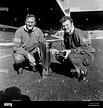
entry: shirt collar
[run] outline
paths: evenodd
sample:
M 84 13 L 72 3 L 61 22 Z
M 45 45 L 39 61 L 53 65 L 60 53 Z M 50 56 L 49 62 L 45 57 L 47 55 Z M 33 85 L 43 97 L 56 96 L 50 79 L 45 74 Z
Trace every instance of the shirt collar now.
M 27 30 L 26 25 L 24 25 L 23 29 L 24 27 L 24 30 L 28 31 L 28 28 Z M 32 32 L 35 31 L 35 26 L 32 30 Z
M 69 32 L 70 35 L 73 34 L 73 33 L 75 29 L 73 25 L 72 28 L 72 29 L 70 33 Z

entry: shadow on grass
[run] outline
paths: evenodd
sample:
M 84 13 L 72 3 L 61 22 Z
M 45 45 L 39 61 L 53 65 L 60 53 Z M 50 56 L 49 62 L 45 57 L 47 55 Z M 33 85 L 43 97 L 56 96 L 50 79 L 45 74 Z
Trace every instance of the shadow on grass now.
M 68 65 L 67 62 L 63 63 L 64 64 L 52 62 L 50 68 L 51 66 L 52 71 L 58 74 L 63 75 L 68 77 L 73 78 L 73 76 L 70 71 L 72 67 L 73 69 L 73 66 L 72 65 Z
M 7 88 L 4 92 L 2 91 L 0 91 L 0 101 L 14 101 L 12 100 L 17 101 L 30 101 L 30 98 L 26 95 L 21 94 L 21 92 L 19 88 L 15 87 L 11 87 Z

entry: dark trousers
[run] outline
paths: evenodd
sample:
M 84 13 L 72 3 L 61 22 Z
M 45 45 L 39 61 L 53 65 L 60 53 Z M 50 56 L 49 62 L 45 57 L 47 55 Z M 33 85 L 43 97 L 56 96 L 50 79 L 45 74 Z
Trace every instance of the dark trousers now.
M 82 69 L 85 70 L 87 66 L 90 66 L 93 62 L 94 61 L 94 55 L 92 53 L 78 54 L 77 53 L 71 53 L 68 55 L 68 58 L 66 60 L 64 60 L 64 62 L 63 62 L 63 60 L 60 60 L 60 57 L 57 58 L 58 61 L 60 61 L 62 63 L 66 64 L 66 66 L 70 67 L 69 66 L 72 66 L 72 68 L 71 69 Z M 63 58 L 62 59 L 63 59 Z M 66 62 L 66 63 L 65 63 Z

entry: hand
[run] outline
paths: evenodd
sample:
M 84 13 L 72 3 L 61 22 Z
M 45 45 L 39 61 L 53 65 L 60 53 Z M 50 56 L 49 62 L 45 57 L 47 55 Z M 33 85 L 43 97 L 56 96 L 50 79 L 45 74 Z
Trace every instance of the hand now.
M 65 58 L 63 59 L 66 59 L 71 51 L 72 50 L 63 50 L 63 52 L 66 52 Z
M 29 53 L 28 52 L 27 56 L 30 62 L 34 64 L 35 66 L 35 58 Z
M 52 55 L 57 54 L 60 52 L 56 49 L 50 49 L 50 53 L 51 51 Z

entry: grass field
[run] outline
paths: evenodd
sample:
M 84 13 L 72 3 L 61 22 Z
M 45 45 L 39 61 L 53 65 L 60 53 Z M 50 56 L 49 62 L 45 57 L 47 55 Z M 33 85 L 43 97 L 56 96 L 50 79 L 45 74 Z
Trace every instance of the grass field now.
M 103 40 L 101 39 L 95 39 L 93 40 L 92 41 L 93 47 L 96 49 L 94 62 L 92 66 L 88 68 L 88 72 L 87 79 L 86 81 L 77 82 L 79 81 L 75 78 L 71 78 L 68 76 L 68 72 L 66 68 L 60 64 L 58 64 L 54 57 L 54 60 L 53 58 L 52 64 L 51 64 L 55 71 L 51 74 L 51 76 L 45 79 L 42 79 L 39 73 L 40 72 L 25 71 L 24 69 L 24 73 L 19 75 L 14 71 L 13 66 L 12 50 L 12 46 L 5 47 L 5 46 L 0 47 L 0 80 L 1 100 L 13 100 L 16 96 L 16 100 L 25 100 L 30 101 L 28 100 L 35 101 L 102 101 L 103 99 L 103 56 Z M 58 49 L 60 45 L 60 44 L 59 43 L 55 43 L 55 45 Z M 18 95 L 17 92 L 19 89 L 20 93 Z M 8 92 L 6 91 L 7 89 L 8 91 Z M 13 92 L 13 96 L 12 94 Z

